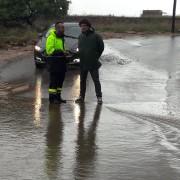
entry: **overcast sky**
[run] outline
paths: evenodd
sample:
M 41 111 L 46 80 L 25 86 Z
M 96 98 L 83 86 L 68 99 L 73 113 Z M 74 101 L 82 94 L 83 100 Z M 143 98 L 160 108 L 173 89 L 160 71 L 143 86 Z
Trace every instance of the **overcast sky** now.
M 174 0 L 71 0 L 72 4 L 71 2 L 69 13 L 70 14 L 83 15 L 87 15 L 91 14 L 96 15 L 108 15 L 127 16 L 140 16 L 140 13 L 141 15 L 143 9 L 148 9 L 161 10 L 169 15 L 173 14 L 172 13 L 173 4 Z M 180 14 L 180 0 L 177 0 L 177 14 Z

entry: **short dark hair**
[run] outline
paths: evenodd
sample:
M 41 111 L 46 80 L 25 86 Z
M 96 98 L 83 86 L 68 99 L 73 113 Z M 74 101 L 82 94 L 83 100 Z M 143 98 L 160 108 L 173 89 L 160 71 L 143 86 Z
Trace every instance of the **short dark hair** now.
M 58 24 L 63 24 L 63 22 L 62 21 L 58 21 L 55 23 L 55 27 L 57 27 Z
M 83 19 L 79 22 L 79 26 L 83 25 L 81 24 L 85 24 L 90 27 L 91 27 L 91 24 L 89 20 L 87 19 Z

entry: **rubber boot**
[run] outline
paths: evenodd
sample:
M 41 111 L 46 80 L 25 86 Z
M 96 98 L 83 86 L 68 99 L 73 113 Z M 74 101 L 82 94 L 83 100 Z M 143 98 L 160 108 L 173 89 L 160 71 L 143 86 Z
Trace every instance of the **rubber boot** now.
M 56 98 L 59 103 L 66 103 L 66 100 L 62 99 L 61 94 L 62 93 L 57 93 Z
M 75 103 L 84 103 L 84 98 L 81 96 L 79 96 L 79 98 L 75 100 Z
M 49 94 L 49 100 L 50 104 L 59 104 L 59 103 L 56 97 L 56 94 Z

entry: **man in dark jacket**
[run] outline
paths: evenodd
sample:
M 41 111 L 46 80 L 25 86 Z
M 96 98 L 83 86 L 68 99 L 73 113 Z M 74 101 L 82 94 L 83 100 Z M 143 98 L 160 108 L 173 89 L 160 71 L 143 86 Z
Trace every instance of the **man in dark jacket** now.
M 82 33 L 79 37 L 78 48 L 79 46 L 80 64 L 80 97 L 74 102 L 79 103 L 80 103 L 84 102 L 86 89 L 86 81 L 88 73 L 89 71 L 90 73 L 92 78 L 95 86 L 95 89 L 98 103 L 101 104 L 102 102 L 102 97 L 101 86 L 99 78 L 99 69 L 101 66 L 101 62 L 100 64 L 99 59 L 104 49 L 104 44 L 102 39 L 100 35 L 97 34 L 91 26 L 91 23 L 86 19 L 82 19 L 79 23 Z

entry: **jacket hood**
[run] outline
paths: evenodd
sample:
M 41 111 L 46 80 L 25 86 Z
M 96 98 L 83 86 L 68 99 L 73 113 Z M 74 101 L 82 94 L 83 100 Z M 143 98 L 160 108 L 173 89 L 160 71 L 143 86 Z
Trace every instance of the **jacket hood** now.
M 94 33 L 95 32 L 95 28 L 94 27 L 90 27 L 88 31 L 87 31 L 82 34 L 89 35 L 90 33 Z
M 90 30 L 91 32 L 95 32 L 95 28 L 94 27 L 90 27 Z

